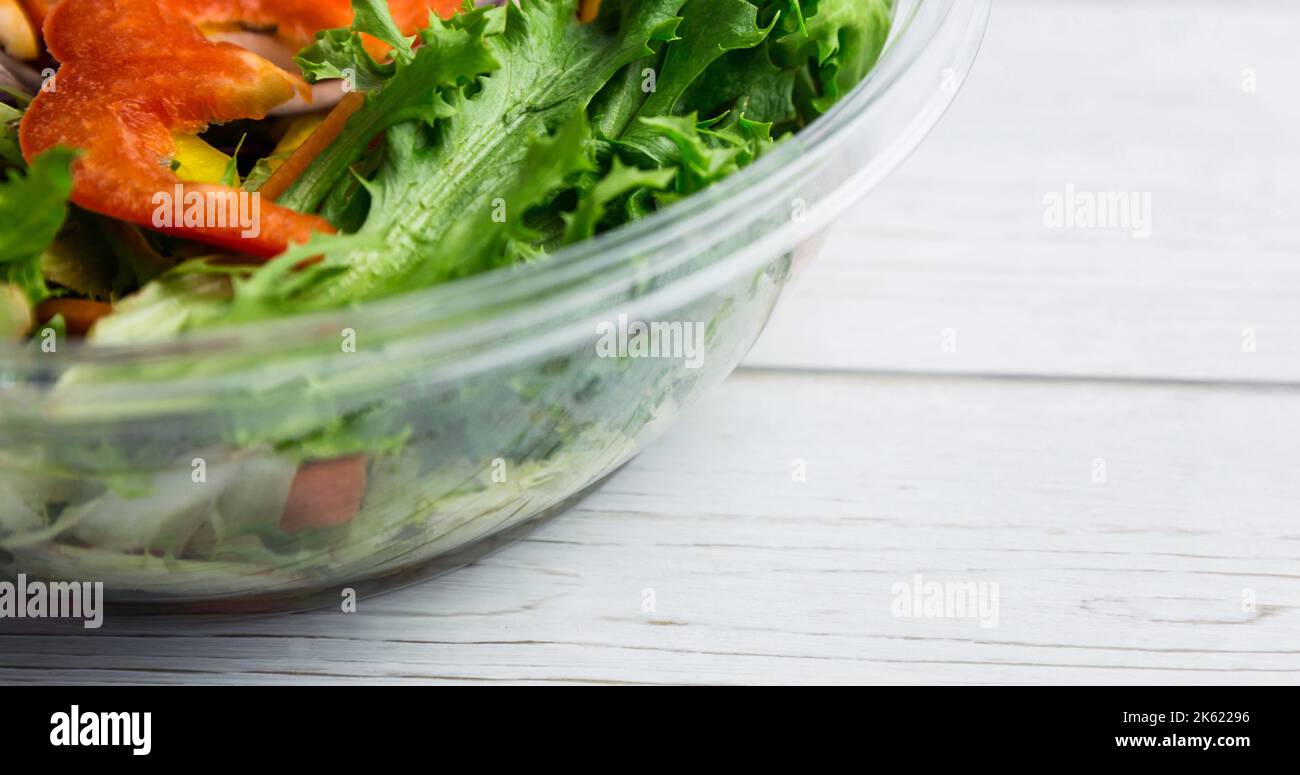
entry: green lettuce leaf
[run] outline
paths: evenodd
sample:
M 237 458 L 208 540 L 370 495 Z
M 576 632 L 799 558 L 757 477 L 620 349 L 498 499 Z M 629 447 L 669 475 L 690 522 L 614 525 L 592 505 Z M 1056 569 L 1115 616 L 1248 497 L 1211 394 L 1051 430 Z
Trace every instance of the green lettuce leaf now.
M 594 96 L 623 66 L 652 52 L 648 44 L 676 26 L 681 0 L 626 0 L 610 10 L 615 23 L 579 24 L 576 19 L 577 0 L 537 0 L 517 6 L 509 4 L 480 12 L 487 18 L 498 19 L 500 32 L 482 38 L 499 67 L 469 88 L 446 93 L 447 108 L 430 131 L 420 126 L 402 126 L 388 134 L 385 161 L 367 186 L 371 199 L 370 212 L 359 233 L 380 237 L 386 242 L 382 249 L 350 254 L 345 272 L 300 297 L 306 307 L 329 306 L 380 296 L 465 275 L 498 265 L 481 248 L 460 254 L 461 236 L 475 234 L 497 246 L 511 241 L 510 227 L 493 219 L 504 200 L 509 217 L 510 205 L 533 198 L 537 191 L 517 191 L 532 148 L 586 108 Z M 571 152 L 566 167 L 575 169 Z
M 677 176 L 677 168 L 643 169 L 626 165 L 615 156 L 609 171 L 596 183 L 580 194 L 578 205 L 573 212 L 564 214 L 565 230 L 562 241 L 567 244 L 587 239 L 595 235 L 599 224 L 611 205 L 622 198 L 631 196 L 641 191 L 659 191 L 668 187 Z
M 773 63 L 770 45 L 765 44 L 751 49 L 732 52 L 712 64 L 683 96 L 678 107 L 688 112 L 696 112 L 704 116 L 715 116 L 720 112 L 733 111 L 758 121 L 779 124 L 794 122 L 797 117 L 793 94 L 798 70 L 794 69 L 782 69 Z
M 770 24 L 764 29 L 758 25 L 758 8 L 747 0 L 687 0 L 682 12 L 683 20 L 677 30 L 678 38 L 668 45 L 660 73 L 655 82 L 655 90 L 646 96 L 620 140 L 620 145 L 662 164 L 670 159 L 672 146 L 653 142 L 656 134 L 648 131 L 637 119 L 673 115 L 679 101 L 693 83 L 719 58 L 729 51 L 752 48 L 765 41 L 772 28 Z
M 393 47 L 396 56 L 401 59 L 409 60 L 413 54 L 412 42 L 416 39 L 403 36 L 390 14 L 386 0 L 352 0 L 354 15 L 353 29 L 369 34 Z
M 314 211 L 337 186 L 352 184 L 350 168 L 363 157 L 375 137 L 400 124 L 413 121 L 428 124 L 453 115 L 455 110 L 446 98 L 476 76 L 497 69 L 498 63 L 484 39 L 495 32 L 497 10 L 484 8 L 460 13 L 445 23 L 433 17 L 429 26 L 421 34 L 423 44 L 409 59 L 403 57 L 358 81 L 358 87 L 369 92 L 366 105 L 351 118 L 340 135 L 314 162 L 309 170 L 278 200 L 280 204 L 303 211 Z M 366 29 L 355 28 L 322 33 L 322 39 L 345 33 L 355 40 L 356 56 L 370 59 L 360 44 L 359 33 Z M 311 61 L 305 51 L 298 62 Z
M 74 151 L 56 147 L 36 158 L 25 175 L 12 169 L 0 187 L 0 222 L 5 226 L 0 231 L 0 281 L 21 288 L 33 303 L 40 301 L 49 295 L 40 265 L 41 256 L 56 238 L 67 215 L 67 201 L 72 189 L 71 163 L 77 157 Z
M 435 259 L 422 262 L 410 279 L 419 287 L 462 274 L 473 274 L 493 266 L 511 263 L 521 258 L 536 259 L 537 253 L 529 248 L 542 240 L 543 234 L 528 224 L 527 215 L 531 210 L 547 205 L 555 194 L 572 186 L 578 174 L 596 169 L 592 156 L 592 134 L 585 112 L 579 110 L 551 135 L 532 143 L 519 170 L 505 190 L 505 195 L 495 200 L 488 219 L 466 218 L 453 223 L 444 235 Z
M 803 9 L 804 2 L 815 8 L 815 0 L 768 0 L 759 3 L 758 20 L 760 26 L 772 28 L 764 42 L 751 48 L 728 52 L 714 62 L 690 86 L 679 102 L 678 107 L 680 113 L 697 112 L 702 116 L 713 117 L 729 111 L 745 115 L 753 120 L 778 124 L 794 123 L 798 117 L 793 97 L 796 78 L 806 66 L 797 61 L 779 67 L 773 51 L 776 41 L 790 33 L 806 32 Z
M 862 80 L 875 64 L 883 51 L 892 24 L 893 0 L 818 0 L 805 4 L 805 22 L 802 28 L 791 30 L 777 41 L 777 49 L 787 62 L 811 61 L 815 68 L 819 87 L 816 93 L 805 94 L 805 102 L 818 114 L 826 112 L 844 94 Z
M 15 167 L 25 167 L 18 140 L 18 125 L 24 113 L 9 105 L 0 102 L 0 159 Z
M 312 83 L 329 79 L 344 79 L 357 90 L 370 91 L 379 87 L 396 73 L 399 62 L 409 62 L 413 57 L 412 40 L 401 35 L 382 0 L 353 0 L 354 22 L 350 28 L 328 30 L 318 33 L 314 44 L 300 52 L 295 60 L 302 70 L 305 79 Z M 393 47 L 393 62 L 381 62 L 373 58 L 365 48 L 363 34 L 372 36 Z
M 751 121 L 742 117 L 725 117 L 711 121 L 699 122 L 695 114 L 685 116 L 669 116 L 641 119 L 645 132 L 662 138 L 673 145 L 681 167 L 676 177 L 675 195 L 660 196 L 661 201 L 672 201 L 701 190 L 750 164 L 772 145 L 771 124 Z

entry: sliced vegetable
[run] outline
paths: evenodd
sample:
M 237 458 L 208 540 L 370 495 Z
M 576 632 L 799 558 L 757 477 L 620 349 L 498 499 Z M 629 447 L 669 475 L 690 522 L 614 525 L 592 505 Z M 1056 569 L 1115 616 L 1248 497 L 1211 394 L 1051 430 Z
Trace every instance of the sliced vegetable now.
M 354 4 L 349 0 L 167 0 L 168 7 L 207 27 L 214 28 L 220 27 L 274 29 L 277 37 L 289 44 L 300 47 L 310 42 L 318 31 L 350 25 L 354 17 Z M 448 17 L 461 6 L 463 0 L 389 0 L 387 5 L 398 28 L 408 35 L 426 22 L 430 10 Z
M 595 20 L 599 13 L 601 0 L 581 0 L 579 8 L 579 20 L 584 23 L 588 23 Z
M 175 150 L 173 158 L 176 176 L 183 181 L 201 183 L 220 184 L 225 177 L 225 173 L 231 162 L 231 157 L 213 147 L 194 135 L 178 134 L 173 136 Z
M 261 202 L 255 225 L 231 224 L 229 218 L 206 217 L 211 202 L 216 216 L 227 195 L 238 192 L 225 186 L 184 182 L 169 168 L 176 151 L 173 134 L 196 134 L 210 123 L 265 115 L 270 108 L 290 98 L 301 83 L 267 62 L 230 45 L 209 43 L 191 21 L 164 9 L 159 0 L 120 0 L 112 5 L 93 0 L 65 0 L 52 11 L 45 26 L 50 52 L 62 62 L 55 89 L 39 94 L 23 117 L 20 139 L 28 160 L 57 144 L 78 148 L 85 152 L 74 167 L 73 201 L 89 210 L 143 226 L 168 231 L 244 253 L 269 257 L 329 226 L 324 220 Z M 197 202 L 196 219 L 168 219 L 166 208 L 178 209 Z
M 49 50 L 62 64 L 55 89 L 40 93 L 23 118 L 20 139 L 27 159 L 59 144 L 85 151 L 75 168 L 73 200 L 84 208 L 121 220 L 259 257 L 273 256 L 316 233 L 333 231 L 326 220 L 265 202 L 242 206 L 238 219 L 221 216 L 237 190 L 210 182 L 186 182 L 171 166 L 180 150 L 175 135 L 196 135 L 212 123 L 265 116 L 270 109 L 307 90 L 305 84 L 266 61 L 235 46 L 207 41 L 199 25 L 236 21 L 275 27 L 282 38 L 304 42 L 317 30 L 350 21 L 353 12 L 344 0 L 117 0 L 65 0 L 50 13 L 45 26 Z M 397 4 L 405 19 L 449 3 L 403 0 Z
M 293 533 L 309 529 L 319 529 L 346 524 L 358 515 L 366 488 L 367 474 L 367 461 L 365 456 L 357 455 L 332 460 L 308 462 L 300 468 L 292 484 L 280 527 L 286 532 Z
M 340 102 L 319 125 L 274 172 L 271 177 L 257 190 L 266 198 L 274 200 L 284 194 L 309 167 L 319 154 L 325 150 L 341 133 L 349 120 L 365 103 L 365 97 L 357 91 L 345 95 Z
M 324 120 L 324 117 L 317 114 L 310 114 L 293 119 L 270 155 L 265 159 L 267 168 L 272 173 L 277 169 L 300 147 L 311 137 Z
M 36 32 L 25 11 L 21 8 L 16 0 L 0 0 L 0 47 L 13 57 L 22 60 L 33 60 L 39 55 Z
M 113 308 L 109 304 L 93 301 L 68 298 L 50 298 L 40 303 L 36 309 L 36 316 L 42 325 L 60 316 L 63 320 L 68 333 L 77 336 L 85 336 L 101 318 L 111 314 Z

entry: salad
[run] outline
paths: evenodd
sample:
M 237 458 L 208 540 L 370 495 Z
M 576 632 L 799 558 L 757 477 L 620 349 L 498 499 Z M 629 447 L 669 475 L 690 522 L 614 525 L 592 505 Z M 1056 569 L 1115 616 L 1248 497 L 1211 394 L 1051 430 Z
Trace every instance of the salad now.
M 436 0 L 0 0 L 0 74 L 6 81 L 0 117 L 0 340 L 56 362 L 63 351 L 178 345 L 206 332 L 242 330 L 304 315 L 365 309 L 366 303 L 475 278 L 479 285 L 547 261 L 561 249 L 675 206 L 750 165 L 831 108 L 873 68 L 890 33 L 893 0 L 527 0 L 479 5 Z M 663 422 L 701 385 L 720 380 L 750 344 L 785 281 L 788 259 L 674 313 L 707 324 L 707 344 L 723 353 L 707 369 L 685 370 L 652 360 L 591 358 L 589 342 L 508 370 L 483 370 L 434 387 L 421 382 L 422 353 L 389 350 L 368 369 L 344 364 L 310 376 L 296 371 L 292 356 L 269 364 L 255 353 L 199 355 L 180 363 L 116 362 L 109 355 L 67 370 L 50 369 L 49 391 L 111 385 L 157 416 L 147 425 L 122 423 L 118 411 L 65 402 L 33 412 L 0 365 L 0 564 L 40 577 L 94 577 L 142 598 L 219 596 L 330 584 L 406 568 L 553 508 L 627 459 L 643 441 L 642 428 Z M 204 381 L 251 369 L 267 376 L 216 411 L 210 394 L 150 400 L 154 380 Z M 396 374 L 405 382 L 401 392 L 378 390 Z M 503 310 L 479 307 L 464 314 L 487 319 Z

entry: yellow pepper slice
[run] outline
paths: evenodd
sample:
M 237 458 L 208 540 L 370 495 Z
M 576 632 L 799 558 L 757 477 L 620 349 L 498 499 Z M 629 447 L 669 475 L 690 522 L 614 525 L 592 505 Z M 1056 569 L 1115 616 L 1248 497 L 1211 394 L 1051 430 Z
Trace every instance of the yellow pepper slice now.
M 24 10 L 20 6 L 17 0 L 0 0 L 0 47 L 13 57 L 20 60 L 33 60 L 39 55 L 36 33 Z
M 200 183 L 221 184 L 231 159 L 229 156 L 214 148 L 195 135 L 175 134 L 173 138 L 175 145 L 175 175 L 183 181 Z

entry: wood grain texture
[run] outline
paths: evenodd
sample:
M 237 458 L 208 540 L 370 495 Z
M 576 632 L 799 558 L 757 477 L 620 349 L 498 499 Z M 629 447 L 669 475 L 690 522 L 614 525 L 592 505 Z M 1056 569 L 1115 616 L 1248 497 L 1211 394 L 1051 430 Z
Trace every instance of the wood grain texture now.
M 0 635 L 0 681 L 127 681 L 639 682 L 652 683 L 737 682 L 1297 682 L 1300 667 L 1300 528 L 1286 518 L 1300 510 L 1300 483 L 1290 474 L 1300 466 L 1300 394 L 1277 388 L 1177 387 L 971 379 L 943 380 L 741 372 L 670 436 L 572 512 L 548 524 L 518 545 L 440 580 L 362 603 L 357 614 L 323 612 L 218 625 L 177 627 L 115 620 L 96 637 Z M 998 585 L 996 626 L 970 618 L 896 617 L 896 583 L 912 584 L 916 573 L 925 581 Z M 1093 481 L 1098 457 L 1106 462 L 1105 482 Z M 806 462 L 806 482 L 793 477 L 797 458 Z M 649 589 L 654 610 L 642 610 Z
M 825 254 L 808 269 L 751 360 L 765 366 L 1011 374 L 1290 381 L 1300 379 L 1300 146 L 1295 139 L 1300 113 L 1293 74 L 1300 72 L 1300 49 L 1293 40 L 1300 9 L 1292 2 L 1039 2 L 998 0 L 980 57 L 947 117 L 910 160 L 834 229 Z M 1153 227 L 1147 240 L 1124 231 L 1044 228 L 1044 197 L 1069 185 L 1090 192 L 1149 192 Z M 1247 328 L 1254 331 L 1255 352 L 1242 351 Z M 956 337 L 956 351 L 942 347 L 945 328 Z

